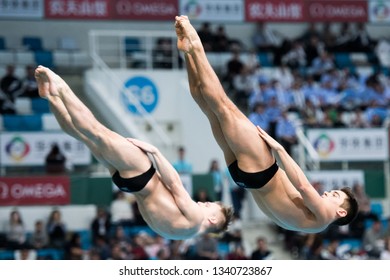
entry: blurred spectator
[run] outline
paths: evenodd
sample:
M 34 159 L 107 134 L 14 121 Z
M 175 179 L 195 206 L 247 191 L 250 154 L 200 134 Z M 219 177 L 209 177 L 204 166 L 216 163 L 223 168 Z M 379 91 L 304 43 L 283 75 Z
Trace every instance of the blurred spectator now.
M 137 235 L 133 236 L 133 240 L 132 244 L 133 244 L 131 251 L 134 260 L 148 260 L 149 258 L 148 254 L 147 253 L 144 248 L 146 244 L 145 243 L 146 240 L 145 239 L 142 235 L 144 233 L 140 232 L 142 233 L 136 234 Z
M 20 212 L 17 210 L 13 210 L 10 214 L 9 218 L 8 223 L 6 223 L 4 232 L 6 233 L 6 238 L 7 242 L 6 247 L 11 250 L 19 249 L 23 248 L 26 244 L 26 233 L 24 223 L 21 216 Z
M 388 236 L 384 238 L 384 247 L 380 254 L 379 259 L 382 260 L 390 260 L 390 236 Z
M 241 216 L 241 211 L 243 203 L 243 201 L 245 198 L 246 191 L 245 189 L 240 187 L 236 184 L 232 178 L 230 173 L 227 167 L 226 167 L 223 173 L 223 179 L 230 193 L 230 197 L 232 202 L 232 204 L 234 211 L 234 215 L 238 220 Z
M 227 34 L 226 33 L 225 27 L 223 25 L 219 25 L 217 28 L 216 32 L 213 34 L 212 49 L 213 52 L 225 52 L 229 51 L 229 38 Z
M 304 41 L 305 43 L 304 47 L 306 55 L 307 63 L 308 66 L 310 66 L 315 58 L 320 56 L 325 50 L 325 46 L 324 44 L 317 35 L 312 35 L 309 39 L 308 41 Z
M 220 170 L 219 163 L 217 160 L 213 159 L 210 163 L 209 172 L 209 174 L 211 174 L 213 178 L 213 184 L 214 188 L 213 188 L 215 196 L 215 200 L 220 201 L 222 200 L 223 186 L 222 175 L 222 171 Z
M 170 254 L 170 250 L 166 239 L 159 235 L 157 235 L 153 237 L 149 235 L 146 236 L 147 240 L 145 243 L 145 250 L 147 253 L 150 259 L 158 259 L 158 254 L 160 254 L 160 257 L 167 256 L 171 255 Z
M 192 172 L 192 163 L 187 160 L 186 157 L 186 152 L 185 148 L 181 146 L 182 147 L 179 147 L 177 151 L 178 153 L 178 158 L 174 163 L 173 161 L 173 166 L 179 174 L 191 174 Z
M 202 234 L 197 240 L 195 245 L 196 251 L 196 255 L 197 259 L 204 260 L 215 260 L 219 259 L 218 244 L 218 243 L 217 239 L 206 233 L 207 234 Z
M 360 108 L 356 108 L 355 111 L 352 116 L 350 122 L 349 127 L 354 128 L 368 128 L 369 126 L 369 124 L 366 119 L 364 113 Z
M 268 246 L 267 241 L 265 237 L 258 237 L 256 241 L 256 248 L 252 251 L 250 260 L 272 260 L 273 258 L 273 253 L 272 251 L 268 249 Z
M 53 210 L 50 215 L 47 225 L 47 231 L 49 239 L 49 246 L 55 248 L 63 248 L 65 244 L 66 241 L 67 231 L 65 223 L 62 221 L 61 212 L 58 210 Z
M 343 24 L 342 22 L 340 27 L 339 32 L 336 36 L 336 40 L 333 49 L 333 51 L 348 52 L 352 52 L 353 48 L 353 40 L 356 36 L 351 23 L 345 22 Z
M 323 248 L 323 238 L 321 234 L 308 234 L 307 233 L 306 238 L 300 251 L 300 258 L 304 260 L 317 260 L 321 259 L 321 252 Z
M 309 68 L 308 69 L 308 70 L 312 76 L 313 76 L 316 81 L 320 81 L 322 75 L 327 73 L 330 70 L 334 69 L 335 67 L 334 59 L 330 53 L 326 51 L 323 51 L 323 52 L 314 57 L 310 63 L 308 63 Z
M 47 233 L 44 227 L 43 221 L 42 220 L 38 220 L 35 222 L 34 229 L 34 230 L 31 235 L 29 240 L 29 244 L 35 249 L 41 249 L 47 247 L 49 239 L 48 241 L 48 238 Z
M 303 123 L 307 128 L 314 128 L 319 127 L 320 119 L 322 119 L 323 114 L 320 108 L 317 108 L 310 99 L 306 99 L 305 103 L 306 105 L 305 109 L 300 112 Z
M 97 214 L 92 221 L 91 226 L 91 230 L 92 240 L 93 244 L 96 244 L 96 241 L 98 237 L 100 237 L 104 239 L 108 242 L 111 228 L 111 221 L 110 216 L 104 208 L 100 207 L 98 207 L 97 212 Z
M 243 248 L 242 244 L 238 243 L 233 246 L 233 250 L 228 253 L 226 257 L 227 260 L 248 260 L 248 257 L 246 256 L 244 248 Z
M 333 30 L 332 29 L 333 26 L 332 23 L 324 23 L 321 38 L 320 36 L 320 40 L 324 42 L 325 46 L 325 47 L 328 51 L 332 51 L 332 49 L 334 46 L 336 40 L 336 36 Z
M 51 148 L 45 159 L 45 168 L 47 173 L 50 174 L 60 174 L 65 173 L 66 169 L 66 158 L 62 152 L 61 151 L 58 144 L 54 143 Z
M 366 28 L 366 24 L 361 22 L 360 22 L 356 24 L 356 34 L 355 32 L 356 37 L 352 39 L 353 51 L 358 52 L 372 52 L 376 43 L 371 37 L 367 29 Z
M 296 129 L 295 125 L 292 121 L 288 119 L 288 115 L 287 111 L 283 111 L 281 114 L 281 118 L 279 118 L 276 124 L 276 137 L 280 143 L 285 149 L 287 153 L 291 156 L 292 156 L 292 147 L 297 144 L 298 144 L 298 139 L 296 133 Z
M 270 99 L 269 103 L 268 103 L 265 111 L 268 116 L 269 124 L 269 129 L 268 133 L 271 137 L 276 138 L 276 125 L 280 117 L 281 117 L 282 111 L 281 107 L 278 104 L 276 96 L 275 96 L 271 98 Z
M 17 250 L 14 251 L 14 259 L 17 260 L 37 260 L 38 257 L 37 254 L 36 250 L 25 248 Z
M 322 35 L 318 28 L 317 24 L 313 22 L 309 23 L 308 24 L 307 29 L 303 31 L 303 33 L 297 38 L 301 41 L 305 42 L 309 42 L 312 37 L 314 36 L 318 38 L 321 38 Z
M 172 42 L 171 38 L 159 38 L 155 47 L 153 51 L 153 68 L 164 69 L 170 69 L 183 66 L 182 65 L 182 60 L 177 51 L 176 50 L 176 45 Z
M 213 49 L 213 42 L 214 36 L 211 29 L 210 24 L 209 22 L 203 22 L 201 26 L 197 31 L 198 34 L 201 40 L 205 51 L 207 52 L 211 52 Z
M 321 259 L 326 260 L 336 260 L 341 259 L 339 255 L 338 254 L 337 250 L 340 244 L 339 240 L 338 239 L 334 239 L 330 241 L 328 245 L 324 246 L 321 251 L 320 253 L 321 257 Z
M 272 77 L 271 78 L 278 81 L 280 85 L 281 85 L 283 89 L 288 89 L 293 85 L 294 81 L 294 77 L 289 67 L 288 68 L 285 64 L 281 64 L 280 66 L 274 69 L 274 73 Z
M 209 197 L 209 196 L 206 190 L 204 189 L 199 189 L 197 193 L 194 196 L 194 201 L 199 202 L 197 201 L 201 202 L 205 202 L 213 200 Z
M 374 49 L 375 49 L 375 53 L 381 65 L 385 67 L 390 67 L 390 40 L 387 38 L 380 38 Z
M 247 113 L 248 107 L 248 99 L 250 95 L 253 90 L 253 78 L 250 71 L 249 70 L 245 65 L 244 67 L 242 67 L 239 73 L 233 77 L 232 86 L 233 86 L 234 98 L 234 103 L 240 108 L 242 112 Z
M 131 239 L 126 233 L 123 226 L 117 226 L 114 231 L 114 233 L 112 237 L 109 241 L 111 245 L 114 244 L 119 244 L 121 248 L 127 248 L 127 244 L 129 244 L 133 241 Z
M 76 232 L 72 233 L 69 241 L 65 243 L 64 250 L 64 259 L 67 260 L 80 260 L 84 259 L 84 255 L 85 253 L 83 249 L 82 250 L 81 238 L 80 234 Z
M 111 246 L 111 250 L 110 257 L 107 259 L 112 260 L 123 260 L 127 259 L 128 255 L 126 249 L 121 247 L 119 244 L 115 244 L 115 243 Z
M 127 195 L 123 192 L 121 191 L 117 191 L 114 195 L 114 200 L 112 201 L 110 206 L 111 220 L 112 225 L 117 226 L 119 225 L 124 226 L 129 226 L 134 224 L 134 214 L 133 209 Z
M 380 218 L 377 215 L 371 212 L 371 203 L 370 199 L 367 195 L 362 184 L 356 183 L 352 187 L 353 192 L 359 205 L 359 211 L 356 217 L 349 225 L 351 236 L 352 237 L 361 239 L 366 229 L 366 225 L 371 222 Z
M 90 247 L 90 259 L 98 259 L 105 260 L 109 258 L 110 254 L 110 247 L 108 244 L 108 243 L 103 237 L 97 236 L 95 244 L 94 243 L 91 249 Z
M 305 50 L 302 43 L 299 41 L 294 41 L 291 48 L 287 53 L 282 56 L 282 63 L 288 66 L 292 69 L 298 69 L 302 67 L 306 66 L 307 62 Z
M 232 57 L 227 61 L 226 66 L 226 71 L 222 80 L 227 84 L 228 91 L 233 90 L 234 90 L 234 86 L 233 82 L 236 75 L 238 75 L 242 72 L 242 68 L 246 67 L 245 66 L 245 63 L 241 60 L 240 55 L 240 51 L 238 50 L 232 50 L 231 55 L 232 53 Z
M 365 229 L 362 242 L 363 242 L 363 248 L 367 253 L 370 258 L 374 258 L 375 259 L 379 258 L 381 250 L 382 234 L 383 236 L 382 228 L 382 224 L 380 219 L 378 219 L 373 221 L 372 225 Z
M 265 22 L 257 22 L 255 31 L 252 36 L 252 42 L 253 46 L 257 51 L 262 52 L 266 52 L 268 51 L 276 53 L 284 40 L 284 35 L 270 28 L 269 27 Z
M 14 65 L 7 65 L 6 69 L 6 73 L 0 80 L 0 114 L 16 114 L 15 105 L 15 100 L 21 88 L 22 84 L 19 78 L 14 75 L 15 69 Z
M 35 78 L 35 66 L 29 65 L 28 64 L 25 68 L 26 74 L 24 78 L 22 80 L 22 88 L 21 95 L 19 95 L 19 97 L 38 98 L 39 98 L 38 87 L 37 82 Z

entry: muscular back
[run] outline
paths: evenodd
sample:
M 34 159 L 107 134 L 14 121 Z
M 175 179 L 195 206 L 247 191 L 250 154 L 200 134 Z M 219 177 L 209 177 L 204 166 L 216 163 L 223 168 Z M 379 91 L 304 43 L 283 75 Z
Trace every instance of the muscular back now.
M 184 239 L 189 238 L 197 234 L 200 228 L 201 218 L 197 215 L 200 214 L 195 212 L 193 217 L 187 217 L 182 213 L 177 205 L 173 196 L 169 190 L 163 184 L 156 173 L 148 183 L 146 187 L 142 190 L 140 192 L 134 193 L 138 204 L 138 207 L 145 221 L 155 232 L 164 237 L 170 239 Z M 193 200 L 189 199 L 188 206 L 191 203 L 196 204 Z

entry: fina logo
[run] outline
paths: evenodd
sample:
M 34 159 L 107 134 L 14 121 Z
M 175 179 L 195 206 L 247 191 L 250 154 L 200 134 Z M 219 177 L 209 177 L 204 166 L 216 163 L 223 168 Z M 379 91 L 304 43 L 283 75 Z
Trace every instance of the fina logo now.
M 127 89 L 121 92 L 121 98 L 127 108 L 131 113 L 139 115 L 140 113 L 137 107 L 137 103 L 148 113 L 152 113 L 155 109 L 157 105 L 159 97 L 158 90 L 154 83 L 150 79 L 141 76 L 137 76 L 132 78 L 125 82 L 124 87 Z

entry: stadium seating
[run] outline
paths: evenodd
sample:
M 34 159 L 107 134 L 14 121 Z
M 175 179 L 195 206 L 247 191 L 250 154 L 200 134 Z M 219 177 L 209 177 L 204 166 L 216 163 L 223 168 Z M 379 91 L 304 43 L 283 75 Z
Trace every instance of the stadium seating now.
M 24 36 L 26 37 L 22 37 L 22 45 L 27 49 L 33 51 L 39 51 L 43 50 L 43 47 L 42 40 L 40 37 L 36 37 Z
M 0 50 L 6 50 L 5 38 L 1 37 L 0 38 Z
M 34 52 L 35 61 L 36 65 L 42 65 L 49 68 L 53 68 L 54 65 L 53 60 L 53 55 L 51 51 L 40 50 Z
M 46 99 L 38 98 L 32 98 L 31 101 L 32 110 L 35 114 L 39 114 L 50 113 L 50 110 L 49 103 Z

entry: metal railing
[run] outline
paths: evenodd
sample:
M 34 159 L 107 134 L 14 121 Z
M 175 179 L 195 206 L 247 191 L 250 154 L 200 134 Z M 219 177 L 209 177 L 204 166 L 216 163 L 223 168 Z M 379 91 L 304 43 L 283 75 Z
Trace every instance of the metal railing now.
M 148 70 L 155 69 L 179 69 L 179 53 L 176 46 L 176 36 L 173 32 L 155 31 L 143 31 L 93 30 L 89 32 L 90 48 L 90 52 L 93 67 L 101 70 L 113 86 L 120 92 L 124 92 L 136 108 L 140 115 L 158 136 L 165 146 L 172 146 L 173 142 L 157 122 L 143 107 L 138 97 L 127 88 L 123 84 L 112 69 L 144 69 Z M 127 127 L 133 135 L 138 135 L 139 131 L 136 127 L 131 125 Z

